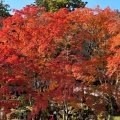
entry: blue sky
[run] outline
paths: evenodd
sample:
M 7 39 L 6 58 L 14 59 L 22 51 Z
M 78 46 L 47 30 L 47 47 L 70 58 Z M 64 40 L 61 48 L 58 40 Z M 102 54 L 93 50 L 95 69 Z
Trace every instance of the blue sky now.
M 94 8 L 98 5 L 103 9 L 109 6 L 111 9 L 116 9 L 120 10 L 120 0 L 114 0 L 116 1 L 112 0 L 84 0 L 82 1 L 86 1 L 89 3 L 85 6 L 92 8 Z
M 103 9 L 107 7 L 108 6 L 112 9 L 119 9 L 120 11 L 120 0 L 114 0 L 116 1 L 110 0 L 84 0 L 82 1 L 86 1 L 89 3 L 85 6 L 87 7 L 94 8 L 98 5 Z M 27 5 L 34 3 L 35 0 L 5 0 L 5 3 L 10 5 L 11 10 L 12 9 L 16 9 L 20 10 L 21 9 Z

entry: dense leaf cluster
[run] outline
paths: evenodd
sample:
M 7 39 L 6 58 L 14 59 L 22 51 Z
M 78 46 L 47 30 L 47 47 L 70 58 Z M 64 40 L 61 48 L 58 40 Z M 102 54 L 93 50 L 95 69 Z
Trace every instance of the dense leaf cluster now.
M 76 8 L 80 8 L 80 7 L 84 8 L 87 3 L 88 2 L 84 2 L 81 0 L 35 0 L 35 5 L 39 7 L 45 7 L 45 10 L 49 12 L 55 12 L 59 10 L 61 8 L 69 8 L 70 11 L 72 11 L 76 9 Z
M 0 31 L 0 106 L 2 111 L 6 114 L 10 112 L 15 113 L 18 115 L 22 113 L 26 116 L 26 119 L 36 118 L 37 119 L 41 117 L 43 112 L 48 115 L 46 112 L 52 103 L 55 107 L 54 102 L 58 105 L 55 109 L 63 110 L 62 112 L 63 118 L 68 118 L 68 109 L 71 105 L 77 111 L 83 111 L 84 106 L 91 114 L 98 114 L 102 112 L 113 115 L 120 114 L 120 81 L 120 33 L 120 19 L 116 16 L 119 14 L 115 11 L 112 11 L 109 7 L 103 10 L 98 7 L 94 9 L 86 8 L 79 8 L 71 12 L 65 8 L 61 9 L 57 12 L 53 13 L 47 12 L 42 8 L 38 8 L 34 6 L 26 6 L 25 8 L 19 11 L 15 10 L 15 14 L 12 16 L 4 20 L 3 25 Z

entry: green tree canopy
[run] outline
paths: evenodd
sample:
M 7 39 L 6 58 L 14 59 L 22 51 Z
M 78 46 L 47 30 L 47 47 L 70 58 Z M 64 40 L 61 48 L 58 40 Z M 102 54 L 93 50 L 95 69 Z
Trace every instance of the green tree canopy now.
M 70 11 L 72 11 L 76 8 L 85 7 L 85 6 L 87 3 L 88 2 L 84 2 L 81 0 L 35 0 L 35 4 L 39 7 L 45 7 L 46 11 L 55 12 L 59 10 L 61 8 L 65 8 L 65 7 L 69 8 Z
M 9 17 L 7 16 L 11 16 L 9 12 L 10 11 L 9 7 L 11 7 L 7 4 L 2 3 L 5 1 L 1 1 L 0 4 L 0 16 L 4 18 Z

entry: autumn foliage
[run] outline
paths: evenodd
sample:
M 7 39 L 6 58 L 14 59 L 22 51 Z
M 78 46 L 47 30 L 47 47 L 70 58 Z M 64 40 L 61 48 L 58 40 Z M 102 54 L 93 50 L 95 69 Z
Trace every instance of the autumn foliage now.
M 60 104 L 60 105 L 64 104 L 73 105 L 73 103 L 83 103 L 84 98 L 84 104 L 94 111 L 96 113 L 103 111 L 107 111 L 112 114 L 116 111 L 119 112 L 120 110 L 120 87 L 119 89 L 120 81 L 119 83 L 120 77 L 120 32 L 120 19 L 117 12 L 113 11 L 109 8 L 103 10 L 98 7 L 94 9 L 86 8 L 79 8 L 72 12 L 69 12 L 68 9 L 61 9 L 57 12 L 53 13 L 45 12 L 43 8 L 38 8 L 34 6 L 26 6 L 25 8 L 19 11 L 15 10 L 15 14 L 11 17 L 4 20 L 2 29 L 0 31 L 0 100 L 0 107 L 4 108 L 4 112 L 7 113 L 11 111 L 11 109 L 16 109 L 22 106 L 30 106 L 32 110 L 28 115 L 28 119 L 33 117 L 34 118 L 41 110 L 45 110 L 48 106 L 48 101 L 52 100 Z M 22 100 L 18 99 L 23 96 Z

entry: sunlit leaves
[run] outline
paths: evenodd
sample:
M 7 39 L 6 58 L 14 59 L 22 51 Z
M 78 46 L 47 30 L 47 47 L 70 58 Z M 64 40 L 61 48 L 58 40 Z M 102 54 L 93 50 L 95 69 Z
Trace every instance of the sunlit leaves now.
M 100 112 L 105 109 L 105 105 L 110 101 L 107 98 L 118 96 L 119 91 L 118 86 L 120 75 L 119 76 L 120 53 L 119 55 L 120 50 L 119 19 L 116 19 L 116 12 L 112 11 L 108 8 L 102 10 L 98 7 L 94 9 L 86 8 L 81 8 L 74 11 L 70 12 L 66 9 L 62 9 L 55 13 L 47 13 L 41 8 L 37 8 L 34 6 L 28 6 L 20 11 L 15 11 L 15 14 L 11 17 L 7 18 L 4 22 L 4 26 L 0 32 L 0 78 L 1 76 L 0 85 L 1 90 L 0 95 L 2 99 L 6 100 L 10 100 L 14 98 L 14 103 L 21 102 L 18 98 L 25 94 L 24 100 L 25 104 L 21 103 L 22 105 L 27 104 L 30 108 L 32 113 L 30 117 L 34 116 L 42 110 L 46 109 L 48 105 L 48 100 L 52 100 L 59 103 L 68 102 L 75 107 L 76 107 L 75 103 L 83 102 L 77 100 L 85 98 L 85 104 L 92 109 L 97 110 L 96 106 L 99 105 L 101 106 Z M 119 27 L 112 27 L 113 24 L 117 25 Z M 7 104 L 10 108 L 15 107 Z M 114 88 L 114 92 L 110 91 Z

